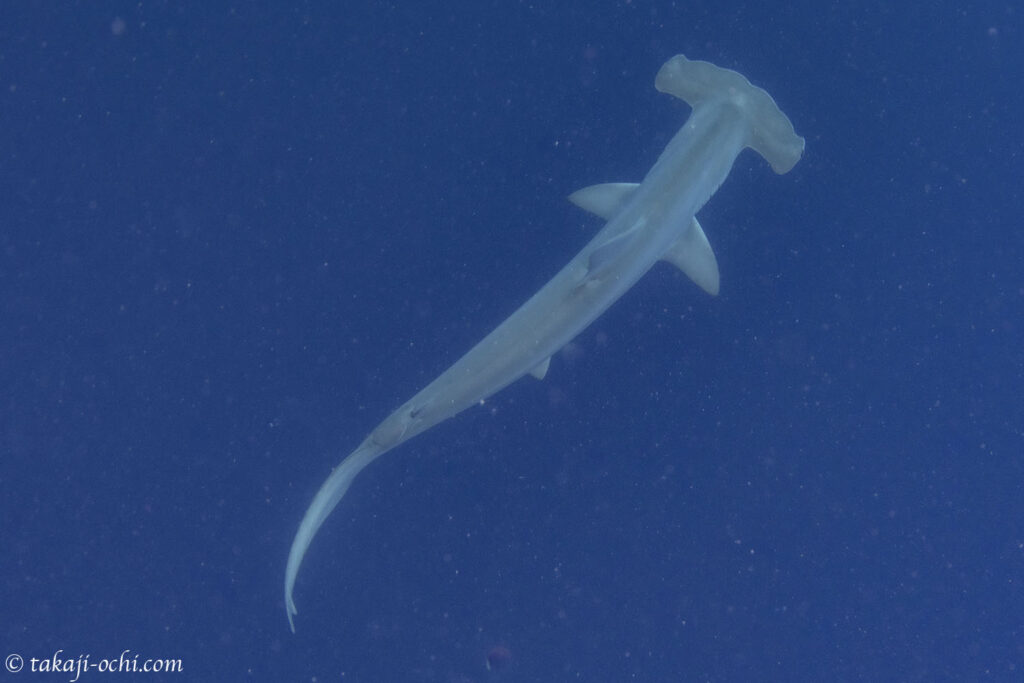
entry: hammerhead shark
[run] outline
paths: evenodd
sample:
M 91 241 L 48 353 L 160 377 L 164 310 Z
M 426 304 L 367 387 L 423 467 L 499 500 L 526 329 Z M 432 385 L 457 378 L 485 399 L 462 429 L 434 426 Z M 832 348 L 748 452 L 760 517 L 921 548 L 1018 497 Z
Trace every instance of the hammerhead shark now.
M 318 491 L 303 518 L 289 551 L 284 585 L 287 616 L 292 632 L 297 611 L 292 595 L 299 568 L 315 534 L 349 488 L 356 476 L 376 458 L 433 426 L 486 399 L 527 373 L 543 380 L 553 354 L 566 345 L 638 281 L 659 259 L 672 263 L 709 294 L 716 295 L 720 289 L 718 264 L 696 215 L 728 175 L 738 154 L 747 146 L 760 154 L 779 175 L 788 172 L 802 156 L 805 143 L 769 94 L 736 72 L 677 54 L 662 66 L 656 77 L 655 88 L 685 101 L 693 111 L 640 183 L 611 183 L 588 186 L 568 196 L 572 202 L 606 220 L 603 229 L 552 279 L 514 313 L 438 377 L 379 424 L 359 446 L 334 469 Z

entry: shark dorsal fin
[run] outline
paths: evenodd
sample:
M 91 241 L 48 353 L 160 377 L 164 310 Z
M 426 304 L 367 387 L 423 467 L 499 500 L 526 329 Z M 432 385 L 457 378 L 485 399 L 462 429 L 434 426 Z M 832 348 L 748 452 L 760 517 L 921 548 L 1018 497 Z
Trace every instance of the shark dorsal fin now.
M 706 292 L 712 295 L 718 295 L 720 280 L 716 258 L 704 232 L 695 217 L 662 258 L 676 266 Z M 569 200 L 581 208 L 609 221 L 629 201 L 639 184 L 634 183 L 603 183 L 584 187 L 568 196 Z M 599 247 L 591 254 L 588 271 L 592 274 L 601 268 L 602 263 L 609 261 L 627 246 L 634 230 L 630 230 L 613 238 L 607 243 Z

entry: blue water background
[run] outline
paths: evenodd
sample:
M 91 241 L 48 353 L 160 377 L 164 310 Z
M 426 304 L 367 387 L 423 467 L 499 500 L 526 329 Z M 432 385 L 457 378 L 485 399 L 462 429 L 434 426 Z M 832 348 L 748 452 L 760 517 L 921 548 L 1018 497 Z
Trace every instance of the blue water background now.
M 0 27 L 0 649 L 28 657 L 135 654 L 182 659 L 186 672 L 118 680 L 389 681 L 1006 681 L 1024 678 L 1024 163 L 1024 20 L 1012 3 L 432 2 L 413 3 L 5 3 Z M 589 183 L 640 180 L 689 110 L 652 87 L 657 67 L 677 52 L 735 69 L 770 92 L 807 141 L 804 159 L 784 177 L 747 151 L 700 215 L 721 265 L 722 295 L 712 299 L 669 266 L 659 265 L 554 360 L 543 383 L 528 378 L 386 456 L 365 472 L 316 538 L 297 584 L 297 634 L 288 632 L 281 589 L 287 550 L 303 512 L 326 475 L 388 412 L 425 385 L 541 286 L 601 225 L 564 199 Z M 501 645 L 512 654 L 503 670 L 487 671 L 486 654 Z M 0 680 L 68 680 L 68 676 L 1 672 Z

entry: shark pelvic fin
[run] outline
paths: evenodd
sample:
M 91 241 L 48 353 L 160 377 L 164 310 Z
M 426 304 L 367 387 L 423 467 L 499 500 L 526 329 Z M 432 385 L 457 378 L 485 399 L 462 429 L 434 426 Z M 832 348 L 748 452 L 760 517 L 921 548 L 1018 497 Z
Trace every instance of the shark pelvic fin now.
M 547 373 L 550 365 L 551 357 L 549 356 L 531 370 L 530 374 L 538 380 L 543 380 Z

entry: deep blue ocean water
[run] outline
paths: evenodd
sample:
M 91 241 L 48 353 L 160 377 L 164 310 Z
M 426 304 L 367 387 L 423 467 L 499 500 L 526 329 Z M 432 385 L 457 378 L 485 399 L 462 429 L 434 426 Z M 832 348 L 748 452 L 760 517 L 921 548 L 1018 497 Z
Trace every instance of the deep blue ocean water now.
M 1014 3 L 634 2 L 306 3 L 28 3 L 0 10 L 0 643 L 3 656 L 180 658 L 183 674 L 83 674 L 79 680 L 432 682 L 547 681 L 1024 681 L 1024 132 L 1024 20 Z M 287 551 L 302 514 L 330 469 L 392 410 L 441 372 L 549 279 L 601 226 L 564 197 L 590 183 L 640 180 L 690 110 L 652 87 L 657 67 L 677 52 L 737 70 L 771 93 L 808 144 L 802 161 L 782 177 L 748 151 L 699 215 L 721 264 L 722 294 L 712 299 L 672 268 L 660 264 L 553 361 L 546 380 L 527 378 L 384 457 L 361 476 L 315 540 L 297 583 L 297 634 L 288 631 L 281 588 Z M 0 681 L 70 680 L 71 675 L 2 671 Z M 489 671 L 486 656 L 500 646 L 511 658 Z

